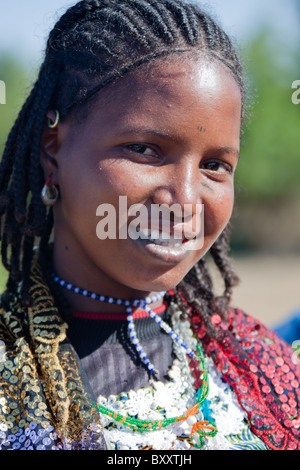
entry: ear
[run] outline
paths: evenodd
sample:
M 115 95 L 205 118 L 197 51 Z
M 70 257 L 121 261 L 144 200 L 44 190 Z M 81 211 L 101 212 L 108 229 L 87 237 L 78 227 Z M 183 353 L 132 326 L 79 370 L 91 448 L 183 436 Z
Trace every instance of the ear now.
M 48 122 L 54 122 L 56 117 L 54 111 L 48 111 L 43 133 L 41 141 L 41 147 L 40 162 L 42 167 L 44 171 L 45 180 L 51 175 L 51 184 L 57 184 L 57 178 L 58 162 L 57 155 L 61 142 L 60 134 L 59 129 L 60 124 L 58 123 L 56 127 L 52 128 L 49 127 Z

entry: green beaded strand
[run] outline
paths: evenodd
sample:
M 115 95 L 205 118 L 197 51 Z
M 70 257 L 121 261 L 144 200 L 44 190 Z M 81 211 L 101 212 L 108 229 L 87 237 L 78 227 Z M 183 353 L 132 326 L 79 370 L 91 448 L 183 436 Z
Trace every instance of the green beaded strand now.
M 190 416 L 196 414 L 200 407 L 202 405 L 208 394 L 209 389 L 208 382 L 208 376 L 202 352 L 200 347 L 197 343 L 197 350 L 204 376 L 201 387 L 197 392 L 197 403 L 184 415 L 172 418 L 157 420 L 141 420 L 129 416 L 125 416 L 111 410 L 102 405 L 98 404 L 96 406 L 99 412 L 114 419 L 116 421 L 128 427 L 134 431 L 143 432 L 148 432 L 163 429 L 171 424 L 185 420 Z M 204 428 L 211 430 L 205 431 L 197 430 L 200 445 L 198 445 L 193 437 L 191 437 L 191 441 L 194 446 L 198 448 L 202 447 L 204 442 L 202 437 L 209 436 L 214 436 L 217 434 L 217 430 L 213 424 L 209 422 L 204 422 Z

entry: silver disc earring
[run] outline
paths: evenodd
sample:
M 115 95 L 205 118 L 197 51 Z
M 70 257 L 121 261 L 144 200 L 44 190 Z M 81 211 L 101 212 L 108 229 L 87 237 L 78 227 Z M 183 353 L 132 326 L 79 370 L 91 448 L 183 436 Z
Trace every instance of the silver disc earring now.
M 54 206 L 57 200 L 59 195 L 59 191 L 57 187 L 54 185 L 49 184 L 51 180 L 51 176 L 49 176 L 46 181 L 43 187 L 41 192 L 41 196 L 43 203 L 47 206 Z

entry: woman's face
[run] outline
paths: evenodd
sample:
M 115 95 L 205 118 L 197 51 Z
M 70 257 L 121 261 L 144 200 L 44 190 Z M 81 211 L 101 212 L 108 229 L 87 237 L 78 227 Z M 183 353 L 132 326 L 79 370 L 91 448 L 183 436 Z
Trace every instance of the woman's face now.
M 208 250 L 228 223 L 232 211 L 234 196 L 233 179 L 238 160 L 241 116 L 241 97 L 238 85 L 223 65 L 203 59 L 185 61 L 174 59 L 169 62 L 159 61 L 132 73 L 100 93 L 87 118 L 79 124 L 66 120 L 55 130 L 49 130 L 43 154 L 43 161 L 47 174 L 52 173 L 52 182 L 60 187 L 60 199 L 55 206 L 55 228 L 54 261 L 57 274 L 76 285 L 105 294 L 120 297 L 135 297 L 147 293 L 166 290 L 177 285 L 191 268 Z M 158 233 L 145 232 L 147 228 L 155 228 L 160 234 L 162 226 L 151 220 L 151 208 L 163 205 L 165 216 L 172 205 L 176 204 L 175 217 L 170 216 L 170 234 L 176 233 L 176 241 L 166 239 L 163 244 L 157 239 Z M 140 225 L 141 231 L 138 239 L 130 230 L 138 225 L 140 212 L 126 214 L 125 201 L 127 209 L 136 204 L 143 208 L 144 218 Z M 191 227 L 199 229 L 199 222 L 202 238 L 197 242 L 189 240 Z M 107 239 L 103 239 L 103 231 L 107 232 Z M 120 220 L 122 234 L 118 232 Z

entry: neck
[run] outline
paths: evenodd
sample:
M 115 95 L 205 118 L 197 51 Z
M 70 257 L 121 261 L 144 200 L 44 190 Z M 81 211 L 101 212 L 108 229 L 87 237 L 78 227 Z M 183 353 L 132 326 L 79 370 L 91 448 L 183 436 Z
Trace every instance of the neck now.
M 64 287 L 58 285 L 57 289 L 60 289 L 63 296 L 65 297 L 69 304 L 70 308 L 74 311 L 91 312 L 95 313 L 99 312 L 112 313 L 126 313 L 126 305 L 115 303 L 117 302 L 110 302 L 106 300 L 102 301 L 83 295 L 76 293 L 71 290 Z M 163 297 L 159 298 L 154 298 L 157 297 L 156 293 L 152 293 L 145 295 L 136 296 L 134 299 L 143 301 L 150 298 L 155 300 L 149 304 L 149 308 L 153 309 L 157 308 L 163 305 Z M 132 306 L 132 311 L 136 312 L 140 311 L 144 309 L 143 305 L 139 306 Z M 88 288 L 85 286 L 74 285 L 74 287 L 78 287 L 84 290 Z M 121 300 L 132 300 L 134 297 L 130 297 Z M 98 292 L 95 292 L 95 294 L 100 295 L 106 295 Z M 121 299 L 120 297 L 113 297 L 114 300 Z
M 95 269 L 94 263 L 87 264 L 85 257 L 81 257 L 80 252 L 76 251 L 76 256 L 72 255 L 72 250 L 68 249 L 64 249 L 62 254 L 62 244 L 55 244 L 54 242 L 52 255 L 53 263 L 53 273 L 65 281 L 75 286 L 95 293 L 100 295 L 127 300 L 136 299 L 144 299 L 155 296 L 157 292 L 144 291 L 138 290 L 122 284 L 113 279 L 111 279 L 99 269 Z M 92 312 L 121 313 L 127 312 L 125 305 L 117 305 L 113 303 L 103 302 L 75 293 L 57 284 L 57 288 L 66 299 L 69 305 L 71 310 L 76 311 Z M 150 305 L 152 309 L 163 305 L 163 299 L 159 299 Z M 138 311 L 143 309 L 140 307 L 133 307 L 133 311 Z

